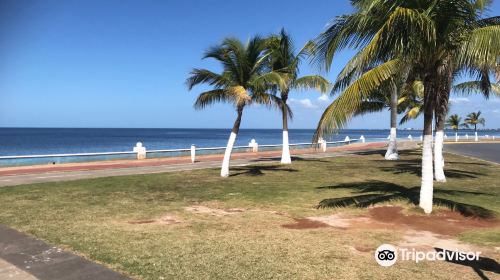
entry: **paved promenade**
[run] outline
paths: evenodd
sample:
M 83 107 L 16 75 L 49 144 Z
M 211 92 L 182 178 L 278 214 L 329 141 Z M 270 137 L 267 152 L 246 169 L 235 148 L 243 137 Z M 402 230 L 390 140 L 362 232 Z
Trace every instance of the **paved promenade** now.
M 93 178 L 128 175 L 158 173 L 213 168 L 219 168 L 222 160 L 222 155 L 205 155 L 197 157 L 197 162 L 191 163 L 189 157 L 136 160 L 107 161 L 101 162 L 30 166 L 18 167 L 0 168 L 0 187 L 25 184 L 73 180 L 89 178 Z M 357 143 L 349 145 L 329 148 L 326 152 L 312 149 L 291 150 L 292 156 L 299 156 L 305 158 L 314 158 L 338 156 L 345 154 L 350 154 L 358 151 L 380 149 L 387 145 L 384 143 Z M 266 152 L 248 153 L 234 153 L 232 157 L 231 166 L 239 166 L 264 162 L 274 160 L 278 161 L 282 151 L 264 151 Z M 415 145 L 418 142 L 410 142 Z
M 0 279 L 3 280 L 120 280 L 131 279 L 99 264 L 89 261 L 84 258 L 43 242 L 0 224 Z

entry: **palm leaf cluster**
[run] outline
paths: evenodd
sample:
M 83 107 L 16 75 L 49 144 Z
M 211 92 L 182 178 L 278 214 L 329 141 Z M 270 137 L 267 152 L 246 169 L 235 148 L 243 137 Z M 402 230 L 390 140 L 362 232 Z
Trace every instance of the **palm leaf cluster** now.
M 339 97 L 325 110 L 315 134 L 320 135 L 332 133 L 345 126 L 352 117 L 359 113 L 375 111 L 388 106 L 367 106 L 366 102 L 373 99 L 373 95 L 380 96 L 380 92 L 390 93 L 390 82 L 400 79 L 398 112 L 404 111 L 405 115 L 401 122 L 417 117 L 423 112 L 422 107 L 424 99 L 423 84 L 434 88 L 432 102 L 437 106 L 441 105 L 443 110 L 447 111 L 447 102 L 438 102 L 439 92 L 443 92 L 445 101 L 451 89 L 451 83 L 462 75 L 466 75 L 474 79 L 470 82 L 460 84 L 455 87 L 456 92 L 467 93 L 482 92 L 487 98 L 492 91 L 498 94 L 498 85 L 490 82 L 489 77 L 496 71 L 500 52 L 500 17 L 481 18 L 490 1 L 430 1 L 394 0 L 390 1 L 360 0 L 351 2 L 355 12 L 351 14 L 337 17 L 316 40 L 316 45 L 314 61 L 327 69 L 331 67 L 335 54 L 346 48 L 358 49 L 358 53 L 350 60 L 340 73 L 335 84 L 333 93 L 340 93 Z M 415 88 L 416 83 L 422 86 Z

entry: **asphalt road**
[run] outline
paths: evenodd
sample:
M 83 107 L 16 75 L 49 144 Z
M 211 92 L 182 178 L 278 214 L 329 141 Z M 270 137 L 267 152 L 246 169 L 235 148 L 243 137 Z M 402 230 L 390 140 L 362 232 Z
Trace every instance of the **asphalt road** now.
M 444 147 L 445 152 L 449 152 L 462 155 L 474 157 L 493 162 L 500 163 L 500 143 L 475 143 L 453 144 L 445 144 Z

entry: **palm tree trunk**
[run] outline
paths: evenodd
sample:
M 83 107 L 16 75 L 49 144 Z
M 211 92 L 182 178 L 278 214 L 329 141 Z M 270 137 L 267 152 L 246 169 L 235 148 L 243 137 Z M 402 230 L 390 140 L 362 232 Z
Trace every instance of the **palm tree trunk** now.
M 456 130 L 455 133 L 455 142 L 458 142 L 458 134 Z
M 436 181 L 441 182 L 446 182 L 446 178 L 444 172 L 444 158 L 442 152 L 443 148 L 444 136 L 444 131 L 443 129 L 438 127 L 436 130 L 435 136 L 434 151 L 434 161 L 435 177 Z
M 443 92 L 439 93 L 444 95 L 440 96 L 437 102 L 436 119 L 436 128 L 434 148 L 434 161 L 435 177 L 436 181 L 441 182 L 446 182 L 446 178 L 444 172 L 444 159 L 442 151 L 443 151 L 444 134 L 445 120 L 447 113 L 447 109 L 448 97 L 447 93 Z
M 477 125 L 478 124 L 474 124 L 475 136 L 475 142 L 478 142 Z
M 234 144 L 240 127 L 243 109 L 243 106 L 241 106 L 237 108 L 237 118 L 233 126 L 226 148 L 222 164 L 221 171 L 221 177 L 228 177 L 229 175 L 229 168 L 231 155 Z
M 446 182 L 446 178 L 444 172 L 444 159 L 443 154 L 444 130 L 445 126 L 446 116 L 448 112 L 448 104 L 452 81 L 453 79 L 451 70 L 449 72 L 451 62 L 445 59 L 442 66 L 440 66 L 440 70 L 442 75 L 438 81 L 437 85 L 438 89 L 435 106 L 436 130 L 436 136 L 434 146 L 434 159 L 435 177 L 436 181 L 441 182 Z
M 283 104 L 281 105 L 283 106 L 282 111 L 283 133 L 283 141 L 282 150 L 281 163 L 284 164 L 289 164 L 291 163 L 291 159 L 289 146 L 288 127 L 288 112 L 286 104 L 287 99 L 286 97 L 282 97 Z
M 421 184 L 419 206 L 428 214 L 432 212 L 433 198 L 433 177 L 432 132 L 432 128 L 434 105 L 434 93 L 435 93 L 433 77 L 426 77 L 424 85 L 424 123 L 423 138 Z
M 393 85 L 393 88 L 391 94 L 390 106 L 391 116 L 391 120 L 390 139 L 387 151 L 385 155 L 385 159 L 388 160 L 398 160 L 399 158 L 398 152 L 397 149 L 397 135 L 396 137 L 397 131 L 397 111 L 398 95 L 398 91 L 396 85 Z

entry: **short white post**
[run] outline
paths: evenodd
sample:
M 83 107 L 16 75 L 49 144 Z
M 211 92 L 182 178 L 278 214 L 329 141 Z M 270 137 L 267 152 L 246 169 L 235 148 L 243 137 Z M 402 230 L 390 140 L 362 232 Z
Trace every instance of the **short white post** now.
M 420 141 L 423 141 L 423 136 L 421 134 L 420 138 Z
M 347 141 L 349 145 L 350 144 L 350 140 L 349 136 L 346 136 L 344 140 L 346 143 Z
M 258 144 L 255 139 L 251 139 L 250 143 L 247 145 L 252 148 L 252 152 L 258 152 Z
M 475 142 L 478 142 L 479 138 L 478 140 L 478 135 L 476 131 L 475 134 Z
M 413 139 L 411 135 L 408 135 L 408 137 L 409 141 L 413 141 Z
M 196 157 L 196 146 L 193 144 L 192 143 L 190 151 L 191 155 L 191 162 L 194 163 L 195 163 Z
M 362 134 L 360 138 L 361 143 L 365 143 L 365 138 Z
M 492 139 L 493 140 L 495 140 L 495 136 L 493 134 Z
M 141 142 L 137 142 L 135 147 L 133 148 L 133 152 L 136 152 L 137 154 L 137 158 L 138 160 L 145 159 L 146 157 L 146 149 Z
M 468 141 L 469 137 L 468 134 L 465 134 L 465 137 Z

